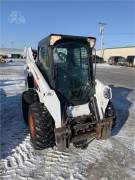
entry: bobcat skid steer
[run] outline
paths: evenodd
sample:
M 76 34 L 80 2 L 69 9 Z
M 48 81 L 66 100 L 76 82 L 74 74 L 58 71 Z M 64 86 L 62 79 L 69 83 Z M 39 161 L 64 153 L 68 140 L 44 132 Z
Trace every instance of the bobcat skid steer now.
M 72 143 L 76 146 L 92 138 L 101 139 L 105 139 L 111 136 L 112 125 L 115 123 L 115 112 L 111 101 L 112 95 L 110 87 L 106 86 L 99 81 L 95 79 L 95 64 L 93 63 L 92 54 L 96 39 L 92 37 L 87 37 L 52 34 L 40 41 L 38 45 L 37 57 L 35 60 L 31 48 L 25 48 L 26 56 L 26 90 L 22 96 L 22 100 L 23 118 L 29 125 L 31 140 L 35 149 L 42 149 L 52 147 L 55 145 L 60 149 L 64 149 L 69 147 L 70 143 Z

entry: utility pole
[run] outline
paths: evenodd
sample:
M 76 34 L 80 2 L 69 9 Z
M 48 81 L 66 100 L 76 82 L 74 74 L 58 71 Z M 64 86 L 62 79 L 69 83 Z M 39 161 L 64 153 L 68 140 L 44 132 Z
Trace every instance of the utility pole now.
M 104 34 L 104 26 L 108 24 L 101 22 L 99 22 L 99 26 L 100 36 L 100 48 L 101 54 L 100 52 L 102 59 L 104 55 L 104 47 L 103 49 L 104 44 L 103 40 Z

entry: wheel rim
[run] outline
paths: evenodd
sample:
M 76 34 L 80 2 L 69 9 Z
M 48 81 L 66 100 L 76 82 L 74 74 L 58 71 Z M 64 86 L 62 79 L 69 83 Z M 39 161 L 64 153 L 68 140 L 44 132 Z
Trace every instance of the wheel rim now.
M 32 138 L 35 138 L 35 126 L 33 118 L 31 112 L 29 115 L 29 123 L 30 133 Z

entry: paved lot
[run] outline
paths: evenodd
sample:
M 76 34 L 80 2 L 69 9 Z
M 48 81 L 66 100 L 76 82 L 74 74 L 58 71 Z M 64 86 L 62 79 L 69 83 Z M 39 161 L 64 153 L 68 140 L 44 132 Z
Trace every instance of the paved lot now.
M 135 180 L 135 118 L 135 80 L 135 69 L 122 67 L 117 67 L 105 65 L 97 65 L 97 77 L 105 83 L 111 85 L 113 92 L 113 102 L 116 108 L 117 114 L 117 123 L 115 128 L 112 133 L 112 138 L 102 141 L 93 140 L 86 149 L 76 149 L 71 144 L 70 148 L 63 152 L 58 151 L 56 148 L 42 151 L 34 151 L 30 143 L 29 132 L 27 127 L 23 122 L 21 110 L 21 94 L 24 89 L 24 84 L 23 63 L 11 63 L 13 64 L 0 65 L 0 113 L 1 137 L 0 141 L 1 145 L 0 177 L 3 180 L 88 180 Z
M 135 68 L 119 66 L 103 65 L 98 65 L 97 63 L 97 78 L 105 83 L 112 85 L 125 87 L 133 89 L 135 89 Z

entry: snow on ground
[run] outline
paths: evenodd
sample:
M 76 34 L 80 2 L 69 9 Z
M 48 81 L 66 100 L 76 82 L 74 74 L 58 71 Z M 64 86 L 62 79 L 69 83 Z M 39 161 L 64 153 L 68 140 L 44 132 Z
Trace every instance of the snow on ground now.
M 5 65 L 0 65 L 0 118 L 1 134 L 0 138 L 1 146 L 0 175 L 2 180 L 88 180 L 131 180 L 135 179 L 135 118 L 134 120 L 135 114 L 134 110 L 135 108 L 135 89 L 129 89 L 124 87 L 112 86 L 114 95 L 113 102 L 117 110 L 117 123 L 115 128 L 112 133 L 111 139 L 99 141 L 95 140 L 91 141 L 86 149 L 77 149 L 71 145 L 70 148 L 62 152 L 58 151 L 56 147 L 40 151 L 36 151 L 31 147 L 28 128 L 23 121 L 21 109 L 21 94 L 24 89 L 24 85 L 23 62 L 19 62 Z M 106 69 L 109 65 L 97 65 L 101 67 Z M 109 67 L 110 71 L 113 66 Z M 111 71 L 113 72 L 115 68 Z

